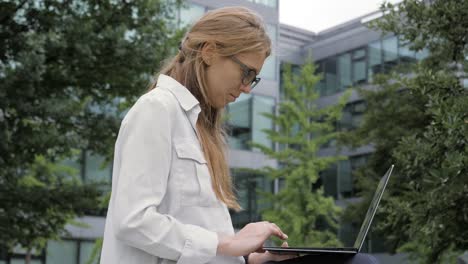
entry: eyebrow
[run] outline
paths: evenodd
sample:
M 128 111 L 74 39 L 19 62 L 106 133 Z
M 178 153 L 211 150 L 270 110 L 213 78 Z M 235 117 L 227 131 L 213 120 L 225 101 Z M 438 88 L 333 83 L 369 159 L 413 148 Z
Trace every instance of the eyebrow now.
M 244 63 L 248 68 L 254 70 L 257 76 L 259 74 L 259 70 L 258 70 L 254 67 L 252 67 L 249 65 L 245 63 Z
M 259 74 L 259 70 L 258 70 L 254 67 L 253 67 L 242 61 L 238 58 L 235 56 L 231 56 L 232 59 L 236 61 L 242 65 L 246 67 L 250 70 L 253 70 L 257 76 Z

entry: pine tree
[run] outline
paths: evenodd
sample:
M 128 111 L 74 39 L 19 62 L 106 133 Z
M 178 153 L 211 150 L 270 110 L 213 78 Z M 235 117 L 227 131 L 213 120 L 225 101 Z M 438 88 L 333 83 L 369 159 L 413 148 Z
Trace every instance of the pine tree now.
M 297 74 L 292 73 L 291 65 L 286 65 L 283 74 L 284 97 L 278 106 L 278 114 L 264 114 L 271 119 L 276 129 L 266 130 L 264 131 L 272 141 L 280 148 L 276 151 L 268 147 L 257 144 L 252 144 L 269 157 L 277 161 L 277 168 L 267 167 L 261 172 L 272 179 L 284 179 L 284 187 L 274 194 L 264 194 L 265 200 L 270 206 L 262 214 L 263 219 L 276 223 L 289 237 L 288 241 L 290 245 L 336 246 L 341 244 L 336 236 L 340 213 L 340 209 L 336 206 L 332 197 L 327 197 L 319 182 L 320 172 L 344 157 L 334 156 L 320 157 L 317 153 L 319 148 L 331 140 L 336 138 L 335 125 L 340 118 L 347 96 L 342 97 L 336 105 L 321 108 L 315 103 L 319 96 L 316 85 L 322 77 L 316 74 L 316 67 L 309 58 Z

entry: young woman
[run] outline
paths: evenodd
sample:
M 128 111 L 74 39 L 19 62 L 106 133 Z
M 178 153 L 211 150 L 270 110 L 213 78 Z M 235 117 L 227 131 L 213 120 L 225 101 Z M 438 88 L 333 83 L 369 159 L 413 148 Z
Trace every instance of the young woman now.
M 229 170 L 225 155 L 226 145 L 223 134 L 221 115 L 223 108 L 243 93 L 248 93 L 261 80 L 257 76 L 271 51 L 271 43 L 260 17 L 246 8 L 232 7 L 210 11 L 194 24 L 181 43 L 178 53 L 162 70 L 148 92 L 141 97 L 129 111 L 122 122 L 115 148 L 111 198 L 106 223 L 100 264 L 114 264 L 119 263 L 132 264 L 163 263 L 196 264 L 209 263 L 224 264 L 245 263 L 244 256 L 250 264 L 289 259 L 294 256 L 281 256 L 259 251 L 266 240 L 272 236 L 285 240 L 287 237 L 275 223 L 261 222 L 249 224 L 235 234 L 228 209 L 241 209 L 233 192 Z
M 187 263 L 191 264 L 206 263 L 244 263 L 244 256 L 249 256 L 249 263 L 260 263 L 270 260 L 285 259 L 289 256 L 275 256 L 268 253 L 255 253 L 271 235 L 284 239 L 288 238 L 275 224 L 267 222 L 253 223 L 248 225 L 235 235 L 228 209 L 241 209 L 234 195 L 225 154 L 226 145 L 223 136 L 221 114 L 227 103 L 235 101 L 241 92 L 248 93 L 260 80 L 257 76 L 271 50 L 271 44 L 260 18 L 246 8 L 223 8 L 209 12 L 194 24 L 181 43 L 179 52 L 161 72 L 149 92 L 142 96 L 128 112 L 122 123 L 115 148 L 112 190 L 105 230 L 101 264 L 130 263 Z

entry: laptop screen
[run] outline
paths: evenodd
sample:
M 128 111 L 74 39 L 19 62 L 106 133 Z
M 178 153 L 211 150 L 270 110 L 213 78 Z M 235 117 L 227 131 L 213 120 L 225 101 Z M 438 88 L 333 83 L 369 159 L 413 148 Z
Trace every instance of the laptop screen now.
M 395 165 L 391 165 L 391 166 L 382 178 L 379 183 L 369 207 L 366 215 L 354 245 L 354 248 L 357 248 L 359 253 L 364 243 L 364 240 L 368 232 L 377 209 L 380 201 L 382 197 L 390 176 Z

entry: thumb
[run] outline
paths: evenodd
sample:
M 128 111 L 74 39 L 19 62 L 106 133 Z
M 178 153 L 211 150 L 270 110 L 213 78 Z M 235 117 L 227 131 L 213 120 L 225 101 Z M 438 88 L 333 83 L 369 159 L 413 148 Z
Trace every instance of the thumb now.
M 282 243 L 281 247 L 289 247 L 289 246 L 287 242 L 288 241 L 286 241 Z

